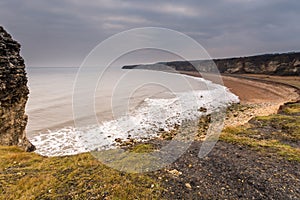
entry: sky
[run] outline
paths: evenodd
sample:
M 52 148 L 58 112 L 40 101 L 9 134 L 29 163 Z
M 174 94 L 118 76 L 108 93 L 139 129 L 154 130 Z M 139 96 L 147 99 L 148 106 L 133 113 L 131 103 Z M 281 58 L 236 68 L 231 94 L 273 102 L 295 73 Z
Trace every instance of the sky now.
M 115 34 L 134 28 L 149 27 L 160 27 L 175 30 L 188 35 L 204 47 L 211 57 L 216 58 L 231 57 L 280 52 L 300 51 L 300 0 L 188 0 L 184 1 L 134 0 L 129 1 L 123 0 L 91 0 L 87 1 L 79 0 L 0 0 L 0 25 L 4 26 L 14 38 L 22 44 L 22 53 L 28 67 L 78 67 L 93 48 L 101 42 Z M 157 59 L 165 59 L 158 56 Z

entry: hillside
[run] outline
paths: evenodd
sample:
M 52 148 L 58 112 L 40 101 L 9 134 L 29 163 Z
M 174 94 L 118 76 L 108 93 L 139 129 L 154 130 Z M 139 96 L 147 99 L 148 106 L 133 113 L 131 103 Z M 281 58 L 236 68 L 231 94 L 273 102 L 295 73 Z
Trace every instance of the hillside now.
M 217 68 L 220 73 L 233 74 L 265 74 L 270 75 L 293 76 L 300 76 L 300 52 L 291 52 L 293 53 L 273 54 L 268 54 L 245 57 L 233 58 L 218 59 L 208 60 L 184 61 L 158 62 L 160 63 L 145 65 L 131 65 L 125 66 L 121 69 L 141 69 L 160 70 L 164 71 L 168 70 L 185 71 L 215 72 Z

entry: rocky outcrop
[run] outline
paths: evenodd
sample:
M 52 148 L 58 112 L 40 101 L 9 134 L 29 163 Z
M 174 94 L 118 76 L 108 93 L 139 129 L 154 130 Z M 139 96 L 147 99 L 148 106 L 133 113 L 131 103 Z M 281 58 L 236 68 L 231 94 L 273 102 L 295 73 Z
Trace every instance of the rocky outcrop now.
M 32 151 L 36 148 L 26 139 L 25 130 L 27 122 L 27 117 L 25 113 L 25 107 L 28 97 L 29 91 L 27 85 L 27 80 L 24 61 L 20 54 L 20 44 L 12 39 L 11 35 L 6 32 L 3 27 L 0 26 L 0 145 L 16 145 L 21 146 L 24 150 L 28 151 Z
M 220 73 L 237 74 L 247 73 L 252 74 L 259 74 L 278 75 L 289 76 L 287 75 L 300 76 L 300 53 L 285 53 L 283 54 L 268 54 L 255 56 L 235 58 L 217 59 L 210 60 L 190 61 L 183 61 L 163 62 L 151 65 L 140 65 L 124 66 L 123 69 L 131 69 L 135 68 L 144 69 L 164 70 L 168 69 L 170 70 L 185 71 L 195 71 L 197 70 L 203 72 L 212 72 L 216 71 L 215 65 Z

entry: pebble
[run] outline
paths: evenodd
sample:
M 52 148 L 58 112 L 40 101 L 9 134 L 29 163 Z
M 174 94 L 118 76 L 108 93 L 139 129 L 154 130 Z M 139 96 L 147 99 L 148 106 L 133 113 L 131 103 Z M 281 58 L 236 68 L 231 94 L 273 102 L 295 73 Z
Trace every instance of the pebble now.
M 175 176 L 178 176 L 182 174 L 183 173 L 175 169 L 172 170 L 168 171 L 169 173 Z
M 121 138 L 117 138 L 116 137 L 115 142 L 121 143 L 122 141 L 122 139 Z
M 185 183 L 185 186 L 190 189 L 192 189 L 191 185 L 189 184 L 191 183 Z

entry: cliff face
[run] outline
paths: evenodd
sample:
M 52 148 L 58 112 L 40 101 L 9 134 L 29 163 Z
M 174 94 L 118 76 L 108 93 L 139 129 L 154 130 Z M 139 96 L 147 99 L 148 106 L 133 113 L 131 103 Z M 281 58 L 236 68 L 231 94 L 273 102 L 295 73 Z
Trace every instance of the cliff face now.
M 287 53 L 283 54 L 270 54 L 254 56 L 246 57 L 234 58 L 220 59 L 197 61 L 178 61 L 158 63 L 153 65 L 140 65 L 124 66 L 123 69 L 131 69 L 136 68 L 145 69 L 164 70 L 167 68 L 176 70 L 181 71 L 194 71 L 196 70 L 194 66 L 196 66 L 199 71 L 206 72 L 213 72 L 214 68 L 214 62 L 217 67 L 220 73 L 237 74 L 245 73 L 256 74 L 281 75 L 286 76 L 290 75 L 299 76 L 300 74 L 300 53 Z
M 256 56 L 238 58 L 226 59 L 220 59 L 214 60 L 219 69 L 221 73 L 245 73 L 258 74 L 281 75 L 293 75 L 295 76 L 300 75 L 300 53 L 287 53 L 283 54 L 272 54 Z
M 0 145 L 17 145 L 23 148 L 27 151 L 32 151 L 36 148 L 27 140 L 25 133 L 25 129 L 27 122 L 27 117 L 25 114 L 25 107 L 28 97 L 29 91 L 27 85 L 27 80 L 24 61 L 20 54 L 20 44 L 13 40 L 11 36 L 0 25 Z

